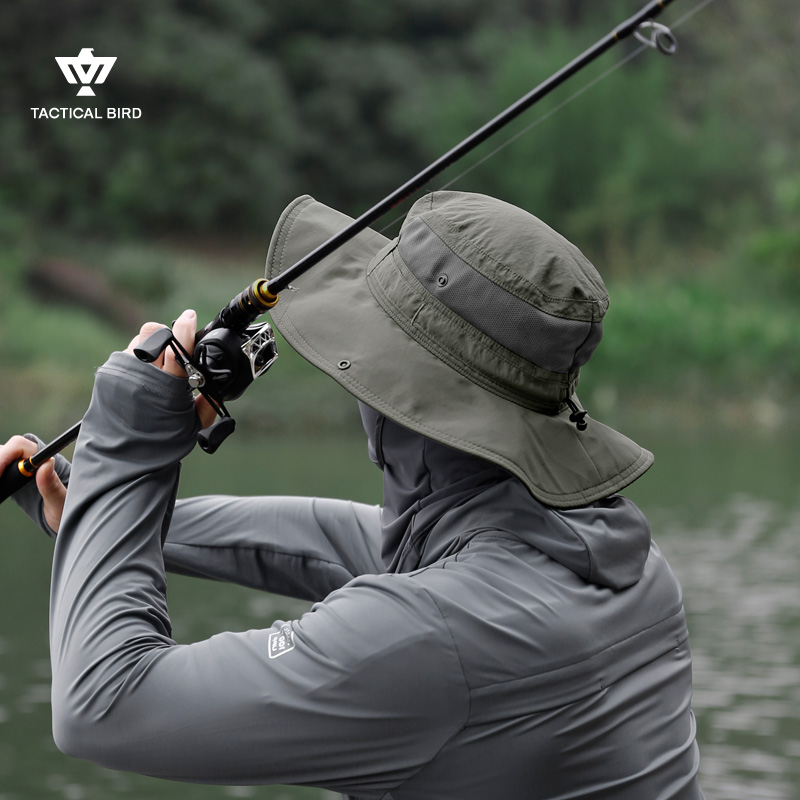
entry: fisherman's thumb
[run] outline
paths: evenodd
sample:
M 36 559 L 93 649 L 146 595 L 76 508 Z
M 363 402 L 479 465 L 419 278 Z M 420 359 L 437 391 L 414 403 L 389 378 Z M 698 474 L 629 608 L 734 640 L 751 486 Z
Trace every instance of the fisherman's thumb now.
M 66 495 L 66 488 L 55 471 L 55 461 L 51 458 L 38 469 L 36 477 L 37 487 L 43 499 L 45 520 L 54 532 L 58 532 Z

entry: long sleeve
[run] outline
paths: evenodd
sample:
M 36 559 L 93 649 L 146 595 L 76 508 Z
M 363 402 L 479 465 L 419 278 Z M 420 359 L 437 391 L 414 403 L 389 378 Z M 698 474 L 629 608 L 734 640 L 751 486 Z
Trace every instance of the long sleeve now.
M 366 797 L 381 797 L 422 769 L 468 719 L 469 694 L 447 623 L 424 587 L 411 577 L 384 575 L 357 578 L 295 622 L 276 621 L 271 629 L 222 634 L 190 645 L 178 645 L 171 639 L 162 546 L 177 484 L 180 461 L 194 442 L 195 417 L 185 383 L 123 354 L 115 354 L 98 373 L 93 398 L 76 448 L 69 494 L 55 552 L 51 601 L 52 698 L 54 735 L 62 751 L 113 768 L 179 780 L 215 783 L 292 783 L 316 785 Z
M 344 500 L 297 497 L 259 497 L 203 496 L 176 501 L 163 552 L 165 565 L 168 572 L 227 582 L 307 600 L 320 600 L 358 575 L 379 573 L 384 571 L 380 556 L 380 508 Z M 53 539 L 56 535 L 44 520 L 42 499 L 33 481 L 12 497 L 36 524 Z M 70 463 L 59 454 L 56 458 L 56 471 L 67 486 L 70 478 Z M 36 436 L 28 435 L 33 440 L 43 444 Z
M 340 500 L 299 497 L 249 497 L 205 496 L 177 501 L 164 549 L 165 568 L 176 573 L 225 581 L 302 599 L 320 600 L 356 576 L 384 572 L 380 556 L 380 507 Z

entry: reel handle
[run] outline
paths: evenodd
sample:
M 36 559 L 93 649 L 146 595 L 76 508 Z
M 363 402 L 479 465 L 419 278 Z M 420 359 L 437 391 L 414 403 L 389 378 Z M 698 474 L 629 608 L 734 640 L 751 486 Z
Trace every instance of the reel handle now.
M 203 451 L 210 454 L 214 454 L 219 447 L 235 430 L 235 421 L 231 416 L 217 418 L 209 427 L 200 431 L 197 435 L 197 441 Z
M 140 360 L 146 363 L 150 363 L 154 362 L 169 344 L 173 337 L 171 329 L 167 328 L 160 328 L 143 342 L 134 348 L 134 355 Z

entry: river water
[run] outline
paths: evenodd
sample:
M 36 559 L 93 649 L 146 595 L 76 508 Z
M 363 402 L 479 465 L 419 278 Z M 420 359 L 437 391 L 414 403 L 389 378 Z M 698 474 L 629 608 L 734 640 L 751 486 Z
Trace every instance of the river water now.
M 800 796 L 800 518 L 798 436 L 761 438 L 723 432 L 660 436 L 645 432 L 637 438 L 656 452 L 656 467 L 627 491 L 649 515 L 654 535 L 683 584 L 694 658 L 694 703 L 701 753 L 702 784 L 708 800 L 798 800 Z M 47 611 L 51 542 L 31 526 L 10 502 L 0 507 L 0 800 L 79 800 L 255 797 L 273 800 L 327 799 L 335 796 L 318 790 L 283 787 L 215 787 L 178 784 L 107 771 L 63 756 L 54 747 L 50 733 Z M 249 442 L 230 440 L 213 459 L 197 451 L 184 465 L 182 493 L 298 493 L 346 497 L 376 503 L 380 500 L 379 474 L 366 459 L 364 442 L 352 438 L 319 442 Z M 170 607 L 176 639 L 188 642 L 222 631 L 269 625 L 274 617 L 290 618 L 304 612 L 306 604 L 209 582 L 170 578 Z

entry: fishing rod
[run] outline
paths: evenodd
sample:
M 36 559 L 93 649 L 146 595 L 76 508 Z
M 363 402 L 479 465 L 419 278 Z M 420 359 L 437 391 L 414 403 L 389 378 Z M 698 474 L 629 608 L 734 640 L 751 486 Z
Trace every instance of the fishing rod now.
M 668 26 L 653 21 L 675 0 L 651 0 L 640 10 L 529 92 L 338 232 L 274 278 L 257 280 L 237 295 L 196 335 L 194 353 L 190 355 L 167 327 L 162 328 L 133 350 L 141 361 L 154 362 L 168 346 L 187 374 L 190 387 L 204 396 L 217 414 L 215 422 L 197 435 L 202 450 L 212 454 L 236 427 L 223 402 L 237 399 L 250 384 L 273 364 L 277 357 L 274 334 L 269 323 L 254 324 L 258 317 L 276 305 L 280 293 L 299 277 L 475 148 L 616 44 L 632 36 L 645 45 L 668 55 L 677 52 L 677 40 Z M 31 457 L 9 465 L 0 477 L 0 503 L 31 480 L 40 466 L 75 440 L 81 430 L 78 422 Z
M 37 470 L 50 458 L 54 456 L 74 441 L 79 433 L 81 422 L 77 422 L 71 427 L 51 442 L 43 447 L 32 456 L 10 464 L 4 471 L 0 480 L 0 503 L 26 485 L 35 475 Z

